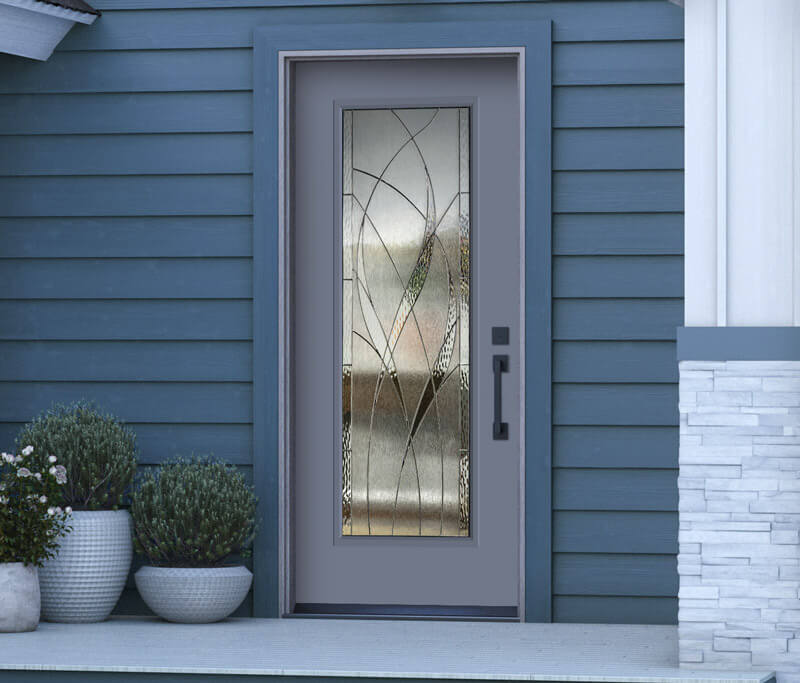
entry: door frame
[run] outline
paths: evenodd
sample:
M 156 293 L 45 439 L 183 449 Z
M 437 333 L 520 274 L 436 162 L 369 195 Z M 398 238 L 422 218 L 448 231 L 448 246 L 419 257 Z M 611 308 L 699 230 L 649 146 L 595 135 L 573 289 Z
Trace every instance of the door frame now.
M 520 135 L 525 151 L 520 156 L 520 207 L 522 302 L 520 319 L 524 348 L 520 361 L 520 484 L 519 613 L 521 621 L 551 621 L 551 267 L 550 263 L 551 183 L 551 25 L 549 21 L 489 22 L 430 22 L 393 24 L 317 24 L 261 26 L 254 30 L 254 302 L 253 463 L 260 529 L 254 545 L 254 616 L 288 616 L 293 610 L 290 479 L 291 389 L 289 377 L 291 323 L 288 302 L 291 280 L 288 232 L 291 224 L 288 122 L 290 113 L 289 68 L 297 60 L 416 58 L 467 56 L 511 56 L 517 58 L 520 98 Z M 529 97 L 537 106 L 525 107 Z

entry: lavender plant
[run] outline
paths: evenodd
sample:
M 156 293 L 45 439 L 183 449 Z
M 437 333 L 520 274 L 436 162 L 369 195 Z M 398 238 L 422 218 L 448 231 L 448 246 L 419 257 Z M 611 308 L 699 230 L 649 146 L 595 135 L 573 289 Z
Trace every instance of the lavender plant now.
M 0 453 L 0 563 L 20 562 L 41 567 L 44 561 L 55 556 L 58 548 L 58 540 L 61 535 L 71 530 L 68 524 L 68 516 L 72 511 L 70 507 L 62 508 L 58 504 L 63 488 L 67 481 L 67 469 L 52 455 L 45 457 L 40 453 L 34 453 L 34 446 L 28 445 L 18 454 Z
M 232 465 L 206 457 L 188 459 L 178 458 L 163 463 L 159 472 L 145 471 L 132 497 L 131 512 L 134 524 L 134 546 L 137 552 L 146 556 L 152 565 L 178 567 L 218 567 L 233 553 L 248 557 L 256 526 L 256 499 L 252 487 L 247 485 L 242 474 Z
M 134 433 L 111 415 L 103 414 L 89 402 L 81 401 L 65 405 L 55 405 L 23 427 L 17 438 L 17 444 L 32 444 L 37 453 L 55 454 L 66 469 L 68 480 L 63 489 L 63 502 L 77 509 L 86 510 L 117 509 L 133 479 L 136 469 L 136 449 Z

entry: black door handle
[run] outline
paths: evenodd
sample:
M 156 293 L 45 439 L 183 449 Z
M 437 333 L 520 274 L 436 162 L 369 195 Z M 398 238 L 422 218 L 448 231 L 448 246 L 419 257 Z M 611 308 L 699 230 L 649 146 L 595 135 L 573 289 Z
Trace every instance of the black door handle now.
M 493 433 L 493 440 L 508 440 L 508 423 L 502 421 L 502 373 L 509 371 L 509 356 L 504 354 L 494 354 L 493 359 L 494 387 L 494 410 Z

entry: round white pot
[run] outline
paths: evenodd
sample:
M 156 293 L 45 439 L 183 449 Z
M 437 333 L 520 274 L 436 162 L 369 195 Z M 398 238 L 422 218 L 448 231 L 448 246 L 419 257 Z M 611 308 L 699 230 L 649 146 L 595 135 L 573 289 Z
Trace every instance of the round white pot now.
M 40 617 L 40 590 L 37 570 L 35 566 L 18 563 L 0 563 L 0 632 L 6 633 L 13 632 L 26 632 L 36 630 Z
M 67 623 L 91 623 L 106 620 L 119 599 L 129 572 L 133 554 L 132 539 L 132 520 L 127 510 L 113 511 L 73 511 L 68 522 L 73 530 L 61 538 L 58 555 L 45 563 L 39 574 L 42 597 L 42 618 L 47 621 Z
M 209 623 L 221 620 L 230 615 L 244 600 L 252 584 L 252 574 L 246 567 L 238 566 L 211 568 L 183 568 L 143 566 L 135 574 L 136 585 L 144 601 L 155 614 L 169 621 L 181 623 Z

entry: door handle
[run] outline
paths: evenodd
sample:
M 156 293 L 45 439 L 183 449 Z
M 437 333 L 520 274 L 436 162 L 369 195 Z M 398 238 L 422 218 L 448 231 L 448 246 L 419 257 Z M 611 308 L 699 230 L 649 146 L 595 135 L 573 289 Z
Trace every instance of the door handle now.
M 493 440 L 508 440 L 508 423 L 502 421 L 502 374 L 509 371 L 509 356 L 505 354 L 494 354 L 493 359 L 494 387 L 494 410 L 493 433 Z

